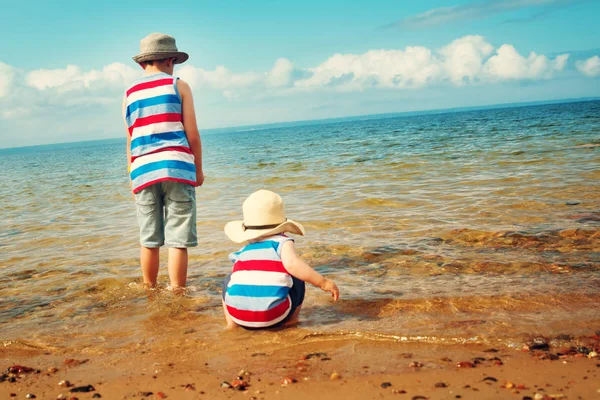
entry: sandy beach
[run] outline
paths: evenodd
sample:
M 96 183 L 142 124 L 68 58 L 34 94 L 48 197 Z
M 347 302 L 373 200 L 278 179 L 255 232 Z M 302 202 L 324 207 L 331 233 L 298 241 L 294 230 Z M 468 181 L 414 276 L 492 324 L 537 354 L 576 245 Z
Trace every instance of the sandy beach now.
M 166 349 L 138 348 L 116 353 L 91 356 L 85 353 L 57 353 L 35 349 L 14 349 L 5 343 L 1 359 L 3 368 L 12 367 L 13 372 L 3 375 L 0 391 L 2 398 L 25 398 L 28 393 L 40 399 L 71 398 L 86 399 L 90 398 L 127 399 L 139 398 L 206 399 L 303 399 L 308 398 L 377 399 L 382 398 L 421 399 L 594 399 L 600 395 L 600 359 L 593 351 L 600 350 L 600 339 L 597 335 L 580 339 L 582 346 L 569 348 L 556 348 L 539 339 L 531 343 L 536 350 L 488 348 L 477 345 L 428 345 L 345 337 L 323 339 L 309 335 L 300 344 L 288 346 L 282 343 L 251 347 L 243 343 L 244 333 L 223 333 L 240 340 L 237 345 L 226 348 L 195 339 Z M 18 366 L 29 367 L 34 371 L 18 371 Z M 225 382 L 241 387 L 231 388 Z

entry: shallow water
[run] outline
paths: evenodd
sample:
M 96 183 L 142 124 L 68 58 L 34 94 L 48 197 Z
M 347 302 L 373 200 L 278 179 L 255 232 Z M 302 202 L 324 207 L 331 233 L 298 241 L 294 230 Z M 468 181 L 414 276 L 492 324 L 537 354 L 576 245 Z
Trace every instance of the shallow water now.
M 56 348 L 78 347 L 101 351 L 149 341 L 166 346 L 194 335 L 217 339 L 223 327 L 219 285 L 230 268 L 226 254 L 237 249 L 221 231 L 227 221 L 240 218 L 243 198 L 261 187 L 281 193 L 289 216 L 305 224 L 307 236 L 296 241 L 300 254 L 318 270 L 333 278 L 341 287 L 342 301 L 332 307 L 327 295 L 310 288 L 299 328 L 251 335 L 253 340 L 293 339 L 317 331 L 322 337 L 351 334 L 367 338 L 444 343 L 482 342 L 518 346 L 527 335 L 587 335 L 600 328 L 600 102 L 589 102 L 370 120 L 207 135 L 203 136 L 206 182 L 197 192 L 199 246 L 191 251 L 187 298 L 178 298 L 163 290 L 147 292 L 140 287 L 135 209 L 128 186 L 124 140 L 115 140 L 1 150 L 0 233 L 0 339 L 7 343 Z M 164 267 L 159 280 L 164 287 L 168 282 Z

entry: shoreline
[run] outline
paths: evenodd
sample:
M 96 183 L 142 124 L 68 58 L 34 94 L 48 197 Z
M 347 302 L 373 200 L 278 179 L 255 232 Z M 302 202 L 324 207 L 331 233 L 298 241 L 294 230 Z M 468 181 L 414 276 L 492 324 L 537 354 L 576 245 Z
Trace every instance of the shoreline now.
M 100 355 L 91 355 L 84 352 L 13 349 L 5 347 L 0 358 L 2 371 L 14 364 L 34 368 L 33 372 L 6 376 L 0 384 L 0 396 L 5 397 L 15 393 L 15 398 L 24 398 L 29 393 L 40 399 L 70 398 L 87 399 L 98 393 L 104 398 L 127 399 L 135 398 L 208 399 L 284 399 L 325 398 L 334 393 L 342 398 L 461 399 L 561 399 L 596 398 L 600 389 L 600 358 L 590 351 L 600 350 L 600 336 L 588 337 L 587 347 L 583 345 L 566 350 L 539 345 L 533 350 L 495 349 L 479 345 L 437 345 L 354 339 L 310 339 L 296 343 L 284 343 L 276 335 L 271 343 L 247 344 L 237 335 L 233 345 L 227 346 L 217 343 L 204 343 L 177 345 L 167 348 L 140 347 L 127 353 L 116 352 Z M 223 381 L 236 385 L 238 376 L 249 385 L 243 391 L 221 386 Z M 92 384 L 94 391 L 69 394 L 73 388 Z M 71 382 L 73 387 L 58 386 L 64 380 Z M 15 382 L 7 381 L 10 376 L 15 376 Z

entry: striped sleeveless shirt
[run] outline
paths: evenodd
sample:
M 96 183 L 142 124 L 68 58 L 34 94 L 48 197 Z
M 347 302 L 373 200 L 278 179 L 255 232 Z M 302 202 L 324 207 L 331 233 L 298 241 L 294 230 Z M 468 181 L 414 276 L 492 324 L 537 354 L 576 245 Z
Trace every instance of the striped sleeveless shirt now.
M 177 89 L 177 78 L 165 73 L 159 73 L 139 78 L 126 91 L 126 113 L 125 117 L 131 139 L 131 166 L 130 175 L 134 194 L 155 183 L 168 180 L 186 183 L 196 186 L 196 170 L 192 153 L 183 126 L 181 97 Z
M 283 243 L 292 239 L 283 235 L 275 235 L 258 242 L 250 243 L 239 251 L 230 254 L 229 258 L 234 263 L 231 277 L 226 290 L 224 301 L 228 312 L 236 324 L 244 326 L 258 328 L 271 326 L 281 321 L 287 317 L 292 307 L 289 291 L 293 284 L 292 276 L 286 271 L 281 260 L 281 251 Z

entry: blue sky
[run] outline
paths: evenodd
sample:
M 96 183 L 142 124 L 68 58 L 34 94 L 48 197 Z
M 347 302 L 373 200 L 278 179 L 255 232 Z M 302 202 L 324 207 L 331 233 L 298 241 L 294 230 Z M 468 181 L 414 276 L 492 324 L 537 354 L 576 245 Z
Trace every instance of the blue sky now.
M 93 140 L 124 135 L 119 110 L 122 89 L 142 71 L 130 60 L 138 51 L 140 39 L 153 31 L 175 35 L 180 49 L 190 53 L 190 60 L 175 71 L 193 87 L 201 129 L 206 128 L 376 113 L 591 96 L 600 96 L 600 1 L 590 0 L 374 1 L 192 1 L 164 2 L 107 0 L 101 3 L 74 1 L 0 1 L 0 33 L 4 39 L 0 56 L 0 131 L 3 145 L 10 146 L 81 140 L 80 133 Z

